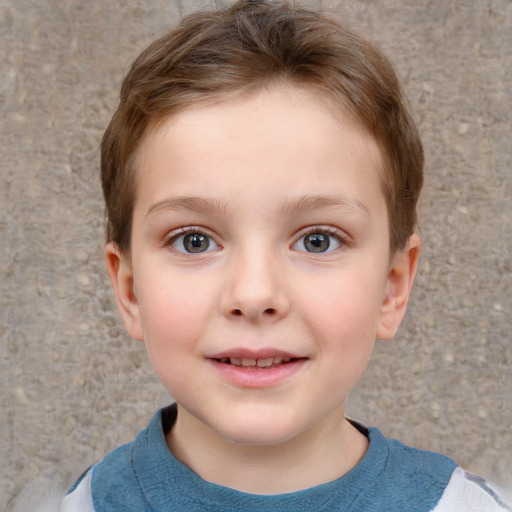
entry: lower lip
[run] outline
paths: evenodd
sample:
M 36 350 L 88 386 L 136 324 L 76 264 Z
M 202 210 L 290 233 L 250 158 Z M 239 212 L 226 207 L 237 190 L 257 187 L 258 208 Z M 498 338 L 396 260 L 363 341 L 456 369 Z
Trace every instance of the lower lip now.
M 260 369 L 251 367 L 237 366 L 220 362 L 216 360 L 210 359 L 209 361 L 212 365 L 221 375 L 224 379 L 237 386 L 249 388 L 261 388 L 270 387 L 280 383 L 290 377 L 301 369 L 306 363 L 308 359 L 299 359 L 268 369 Z

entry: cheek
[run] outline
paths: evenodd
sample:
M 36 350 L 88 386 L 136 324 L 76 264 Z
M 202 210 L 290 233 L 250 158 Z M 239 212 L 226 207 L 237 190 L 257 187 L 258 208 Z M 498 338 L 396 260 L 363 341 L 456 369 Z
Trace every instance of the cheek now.
M 215 302 L 212 298 L 212 293 L 206 279 L 197 280 L 183 279 L 180 274 L 170 273 L 160 273 L 156 275 L 149 273 L 142 277 L 141 282 L 145 282 L 145 288 L 140 291 L 139 306 L 141 321 L 149 351 L 153 348 L 157 350 L 179 351 L 183 347 L 191 347 L 200 338 L 200 334 L 212 313 L 212 308 Z
M 325 376 L 331 389 L 337 389 L 346 395 L 353 389 L 364 373 L 371 357 L 374 347 L 377 327 L 378 309 L 375 302 L 364 293 L 362 289 L 354 290 L 346 290 L 342 292 L 333 293 L 330 300 L 326 299 L 322 303 L 318 302 L 314 320 L 317 337 L 317 350 L 324 363 L 330 370 L 325 371 Z
M 304 319 L 319 336 L 318 342 L 330 348 L 355 346 L 365 342 L 373 343 L 377 327 L 381 302 L 380 294 L 376 292 L 376 286 L 359 282 L 355 283 L 348 279 L 338 282 L 334 280 L 324 286 L 310 287 L 302 292 L 304 308 L 302 314 Z M 336 343 L 331 347 L 331 343 Z
M 161 282 L 159 291 L 147 297 L 140 305 L 141 320 L 145 335 L 145 341 L 147 354 L 155 373 L 168 392 L 176 399 L 183 399 L 183 393 L 194 393 L 198 381 L 190 378 L 197 361 L 196 355 L 199 351 L 201 338 L 204 331 L 206 306 L 201 303 L 201 297 L 176 286 L 165 286 Z M 186 389 L 182 388 L 184 382 L 188 383 Z

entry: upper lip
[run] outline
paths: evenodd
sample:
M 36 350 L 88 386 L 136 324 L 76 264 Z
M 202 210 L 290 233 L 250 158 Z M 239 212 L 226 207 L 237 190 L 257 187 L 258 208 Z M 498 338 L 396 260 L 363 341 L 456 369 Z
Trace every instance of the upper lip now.
M 263 359 L 280 357 L 294 359 L 304 358 L 305 357 L 290 352 L 272 348 L 264 348 L 256 350 L 242 347 L 237 348 L 227 349 L 207 356 L 207 358 L 212 359 L 233 358 L 256 359 Z

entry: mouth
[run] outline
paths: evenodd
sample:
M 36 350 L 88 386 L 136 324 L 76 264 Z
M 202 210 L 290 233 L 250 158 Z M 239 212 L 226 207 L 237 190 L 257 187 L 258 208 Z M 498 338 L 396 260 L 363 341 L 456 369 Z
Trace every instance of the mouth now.
M 239 388 L 247 388 L 260 389 L 278 386 L 306 367 L 309 358 L 275 349 L 252 350 L 240 347 L 229 349 L 221 353 L 212 354 L 207 358 L 212 366 L 225 381 Z
M 218 363 L 257 370 L 267 370 L 279 367 L 296 361 L 303 358 L 279 357 L 256 358 L 228 357 L 223 357 L 215 359 Z

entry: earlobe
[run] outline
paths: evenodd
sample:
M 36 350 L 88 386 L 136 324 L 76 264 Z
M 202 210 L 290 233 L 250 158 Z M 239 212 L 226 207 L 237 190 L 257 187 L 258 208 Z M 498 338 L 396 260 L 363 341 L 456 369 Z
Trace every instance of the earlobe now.
M 409 237 L 405 250 L 396 253 L 391 264 L 387 280 L 386 292 L 381 306 L 379 322 L 377 330 L 377 339 L 387 340 L 393 337 L 401 323 L 404 317 L 407 307 L 411 289 L 415 277 L 418 264 L 421 247 L 421 243 L 419 238 L 415 233 Z
M 142 342 L 144 338 L 140 318 L 139 305 L 134 290 L 134 285 L 133 272 L 130 258 L 128 254 L 123 254 L 115 243 L 111 242 L 106 244 L 105 251 L 106 264 L 110 279 L 115 292 L 118 308 L 126 328 L 131 337 Z

